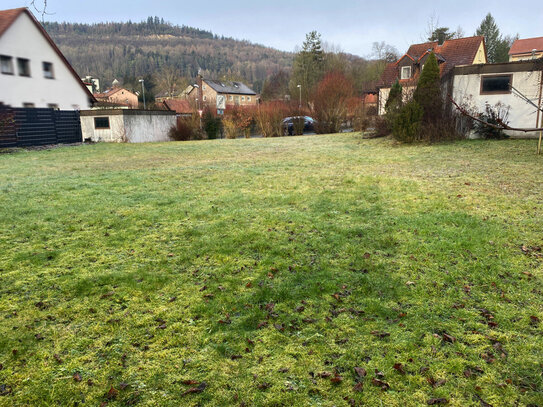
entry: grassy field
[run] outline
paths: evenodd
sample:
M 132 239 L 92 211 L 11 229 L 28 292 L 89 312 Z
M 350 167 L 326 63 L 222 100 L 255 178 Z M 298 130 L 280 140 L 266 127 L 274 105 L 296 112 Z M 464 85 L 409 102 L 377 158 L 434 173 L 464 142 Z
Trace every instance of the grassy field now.
M 364 140 L 352 134 L 326 136 L 135 145 L 100 144 L 0 155 L 0 406 L 418 406 L 422 405 L 477 406 L 543 406 L 543 157 L 534 156 L 535 141 L 464 142 L 431 146 L 396 146 L 389 140 Z

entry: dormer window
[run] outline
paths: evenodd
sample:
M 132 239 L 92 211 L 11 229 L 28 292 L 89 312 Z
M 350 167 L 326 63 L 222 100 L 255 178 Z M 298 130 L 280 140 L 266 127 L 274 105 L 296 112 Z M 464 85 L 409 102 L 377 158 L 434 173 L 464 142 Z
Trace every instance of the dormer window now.
M 400 79 L 407 79 L 411 78 L 411 66 L 405 66 L 401 68 L 401 74 Z

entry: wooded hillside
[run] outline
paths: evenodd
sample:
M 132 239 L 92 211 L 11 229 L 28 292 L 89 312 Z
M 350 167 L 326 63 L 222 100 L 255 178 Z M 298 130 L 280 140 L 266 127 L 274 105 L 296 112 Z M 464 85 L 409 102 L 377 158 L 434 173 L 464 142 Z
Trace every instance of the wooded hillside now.
M 149 17 L 146 21 L 139 23 L 128 22 L 87 24 L 47 22 L 43 25 L 81 77 L 91 75 L 100 79 L 105 86 L 109 86 L 114 78 L 130 83 L 137 83 L 136 78 L 145 77 L 146 81 L 163 66 L 174 65 L 179 69 L 181 75 L 188 78 L 194 78 L 200 68 L 205 77 L 217 78 L 238 79 L 246 82 L 259 92 L 266 77 L 281 69 L 291 69 L 293 54 L 248 42 L 218 36 L 208 31 L 190 27 L 173 25 L 157 17 Z

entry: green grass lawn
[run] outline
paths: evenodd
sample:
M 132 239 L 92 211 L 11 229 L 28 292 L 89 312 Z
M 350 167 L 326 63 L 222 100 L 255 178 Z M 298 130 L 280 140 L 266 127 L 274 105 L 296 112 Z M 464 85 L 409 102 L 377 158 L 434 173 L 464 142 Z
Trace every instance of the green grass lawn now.
M 364 140 L 356 134 L 135 145 L 100 144 L 0 155 L 0 406 L 416 406 L 448 402 L 449 406 L 543 406 L 543 157 L 535 156 L 535 141 L 473 141 L 431 146 L 398 146 L 389 140 Z

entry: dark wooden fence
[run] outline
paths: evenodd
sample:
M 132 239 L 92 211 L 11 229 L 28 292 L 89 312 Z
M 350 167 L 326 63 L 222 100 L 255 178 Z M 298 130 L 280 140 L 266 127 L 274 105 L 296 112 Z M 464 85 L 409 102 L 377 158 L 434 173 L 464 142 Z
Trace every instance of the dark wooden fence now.
M 24 147 L 54 144 L 76 143 L 82 141 L 81 125 L 78 111 L 63 111 L 46 108 L 12 108 L 0 105 L 0 148 L 13 147 Z

